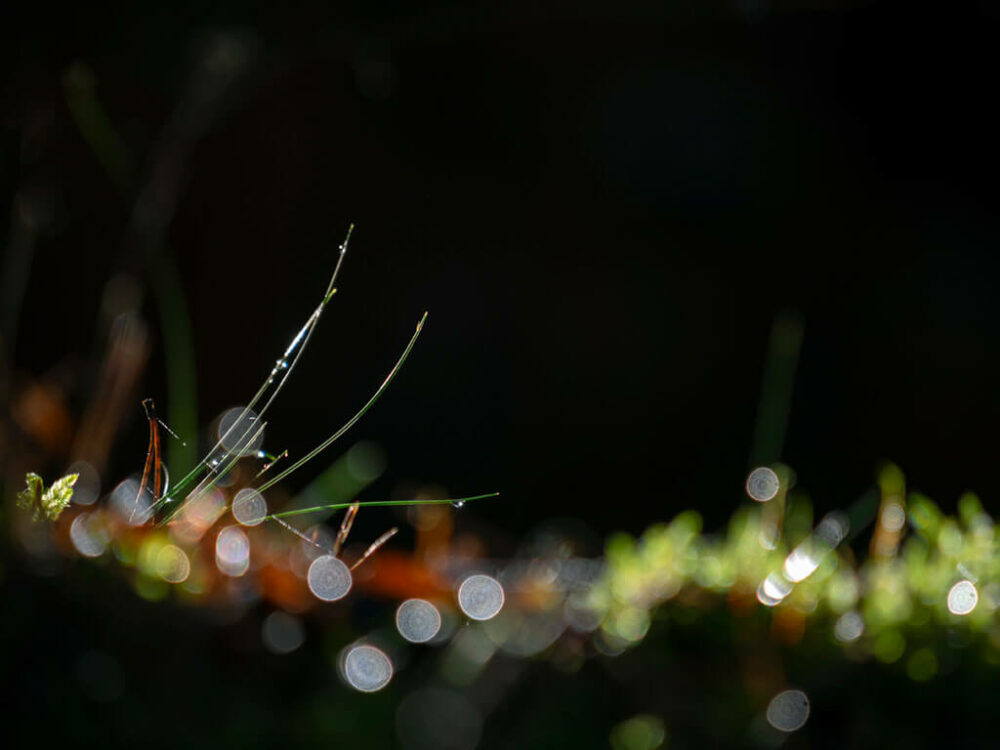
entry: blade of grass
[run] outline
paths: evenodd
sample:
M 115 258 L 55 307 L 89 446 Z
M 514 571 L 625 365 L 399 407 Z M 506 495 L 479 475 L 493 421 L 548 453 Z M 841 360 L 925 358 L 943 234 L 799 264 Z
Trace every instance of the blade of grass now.
M 321 511 L 334 511 L 355 506 L 364 507 L 435 505 L 449 504 L 460 506 L 468 502 L 500 496 L 498 491 L 481 495 L 459 498 L 420 500 L 391 500 L 352 502 L 338 503 L 280 512 L 266 516 L 265 520 L 274 520 Z
M 337 431 L 318 446 L 289 467 L 259 487 L 258 491 L 263 492 L 277 483 L 307 463 L 347 432 L 379 399 L 398 372 L 409 355 L 424 326 L 429 313 L 425 312 L 418 323 L 415 331 L 399 359 L 375 393 L 361 409 Z M 349 507 L 349 503 L 343 507 Z

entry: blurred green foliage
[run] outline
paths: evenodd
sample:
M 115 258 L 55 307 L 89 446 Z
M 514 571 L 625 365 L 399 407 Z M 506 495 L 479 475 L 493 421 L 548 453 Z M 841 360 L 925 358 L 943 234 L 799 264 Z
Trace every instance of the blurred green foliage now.
M 641 643 L 661 608 L 683 605 L 703 612 L 725 604 L 736 613 L 761 604 L 771 609 L 773 619 L 802 623 L 787 639 L 797 642 L 806 626 L 825 628 L 830 640 L 839 642 L 852 659 L 893 663 L 905 658 L 906 672 L 916 682 L 933 678 L 945 649 L 956 640 L 977 645 L 987 663 L 1000 664 L 1000 623 L 995 615 L 1000 602 L 1000 561 L 997 526 L 972 493 L 961 496 L 956 517 L 947 515 L 929 498 L 913 491 L 906 499 L 905 519 L 896 524 L 892 513 L 900 513 L 904 479 L 898 468 L 889 465 L 878 476 L 883 502 L 875 523 L 870 554 L 859 554 L 851 545 L 830 542 L 829 524 L 844 523 L 829 515 L 813 532 L 802 523 L 813 514 L 808 500 L 801 493 L 791 498 L 779 541 L 769 550 L 765 531 L 769 509 L 764 503 L 738 509 L 723 535 L 703 534 L 701 516 L 692 510 L 678 514 L 672 521 L 651 526 L 638 539 L 626 534 L 613 535 L 606 544 L 606 573 L 589 594 L 588 605 L 603 615 L 599 635 L 615 652 Z M 883 536 L 894 533 L 894 541 Z

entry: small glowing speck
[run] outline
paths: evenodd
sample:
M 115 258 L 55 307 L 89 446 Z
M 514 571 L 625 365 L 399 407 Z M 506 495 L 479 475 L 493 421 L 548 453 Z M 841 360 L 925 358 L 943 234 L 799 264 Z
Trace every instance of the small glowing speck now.
M 216 541 L 216 563 L 218 567 L 224 574 L 234 577 L 242 576 L 249 569 L 249 559 L 250 545 L 249 538 L 239 527 L 230 526 L 221 530 Z
M 236 495 L 232 504 L 232 514 L 239 523 L 245 526 L 255 526 L 261 524 L 267 514 L 267 504 L 262 494 L 253 488 L 243 488 Z
M 324 601 L 335 601 L 341 599 L 350 591 L 352 584 L 352 578 L 349 568 L 339 559 L 331 555 L 324 555 L 315 559 L 309 568 L 307 577 L 309 588 L 316 597 Z
M 973 611 L 976 607 L 978 602 L 978 592 L 974 584 L 968 580 L 963 580 L 956 583 L 950 590 L 947 597 L 947 605 L 948 609 L 952 614 L 959 615 L 967 615 Z
M 759 502 L 767 502 L 776 496 L 780 488 L 780 481 L 778 475 L 770 467 L 758 467 L 751 471 L 746 481 L 746 491 L 750 498 Z
M 775 696 L 771 701 L 766 712 L 767 721 L 775 728 L 784 732 L 793 732 L 803 727 L 809 717 L 810 709 L 809 700 L 805 693 L 799 690 L 786 690 Z
M 261 634 L 263 642 L 266 648 L 274 654 L 282 655 L 290 653 L 299 648 L 304 641 L 305 635 L 304 629 L 299 619 L 282 611 L 274 611 L 263 621 Z
M 434 605 L 422 599 L 408 599 L 398 607 L 395 618 L 397 629 L 402 637 L 413 643 L 423 643 L 431 640 L 436 636 L 442 625 L 442 619 L 440 613 Z
M 460 586 L 458 592 L 458 600 L 460 608 L 470 618 L 476 620 L 488 620 L 498 614 L 504 603 L 505 597 L 503 588 L 497 580 L 487 575 L 477 574 L 465 579 Z
M 846 643 L 856 641 L 864 632 L 864 622 L 862 617 L 857 611 L 851 611 L 842 615 L 837 621 L 834 627 L 834 633 L 836 638 L 842 642 Z
M 895 533 L 901 530 L 905 522 L 905 512 L 902 506 L 896 502 L 889 502 L 883 509 L 880 517 L 882 525 L 887 531 Z
M 351 648 L 344 659 L 343 666 L 343 676 L 350 686 L 361 692 L 375 692 L 386 686 L 393 676 L 393 666 L 388 656 L 378 648 L 368 645 L 363 645 Z

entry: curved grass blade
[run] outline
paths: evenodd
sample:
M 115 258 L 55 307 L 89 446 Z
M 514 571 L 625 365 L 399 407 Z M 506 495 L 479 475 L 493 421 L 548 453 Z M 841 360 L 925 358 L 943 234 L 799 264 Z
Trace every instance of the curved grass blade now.
M 258 492 L 263 492 L 283 479 L 318 455 L 349 430 L 375 403 L 381 396 L 394 378 L 409 355 L 424 326 L 429 313 L 425 312 L 417 325 L 416 329 L 399 359 L 375 393 L 361 409 L 337 431 L 318 446 L 293 464 L 258 488 Z M 341 507 L 349 507 L 350 503 Z

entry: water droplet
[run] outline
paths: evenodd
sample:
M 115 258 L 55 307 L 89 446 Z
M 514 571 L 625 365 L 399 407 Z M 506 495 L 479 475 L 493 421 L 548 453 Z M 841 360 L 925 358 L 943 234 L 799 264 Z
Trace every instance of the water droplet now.
M 475 620 L 488 620 L 497 615 L 503 606 L 505 598 L 503 587 L 496 579 L 486 575 L 477 574 L 468 577 L 462 583 L 458 591 L 459 606 L 468 617 Z
M 947 597 L 947 605 L 948 609 L 952 614 L 959 615 L 967 615 L 975 609 L 978 603 L 978 592 L 974 584 L 968 580 L 963 580 L 956 583 L 950 590 Z
M 456 501 L 452 503 L 452 505 L 455 509 L 460 509 L 464 506 L 465 502 L 463 501 Z
M 434 605 L 422 599 L 408 599 L 398 607 L 395 618 L 397 629 L 402 637 L 413 643 L 423 643 L 433 639 L 440 629 L 442 624 L 442 619 L 440 613 Z
M 341 599 L 350 591 L 352 584 L 352 577 L 349 569 L 341 560 L 331 555 L 322 555 L 314 560 L 310 565 L 307 576 L 309 588 L 316 597 L 324 601 L 335 601 Z
M 754 501 L 763 502 L 771 500 L 778 492 L 780 488 L 780 481 L 778 476 L 770 467 L 757 467 L 751 471 L 746 481 L 746 492 Z
M 275 367 L 276 370 L 284 370 L 288 368 L 288 362 L 286 358 L 282 358 L 277 360 Z
M 767 721 L 778 730 L 785 732 L 793 732 L 803 727 L 809 717 L 810 709 L 810 703 L 805 693 L 799 690 L 786 690 L 776 695 L 771 701 L 766 712 Z
M 253 488 L 243 488 L 236 495 L 232 504 L 232 514 L 239 523 L 245 526 L 256 526 L 262 523 L 267 513 L 267 506 L 266 501 L 262 494 Z
M 110 541 L 110 538 L 102 522 L 102 517 L 99 511 L 92 513 L 88 512 L 82 513 L 73 520 L 70 530 L 70 537 L 74 546 L 80 554 L 86 557 L 98 557 L 104 553 Z
M 368 645 L 352 647 L 343 659 L 343 676 L 350 686 L 361 692 L 375 692 L 386 686 L 393 676 L 393 666 L 388 656 L 378 648 Z
M 155 565 L 156 572 L 162 579 L 170 583 L 183 583 L 191 573 L 191 563 L 186 553 L 179 546 L 168 544 L 163 546 L 157 554 Z
M 820 562 L 820 556 L 813 550 L 809 549 L 809 542 L 807 541 L 797 547 L 786 557 L 783 568 L 784 578 L 793 583 L 801 582 L 811 575 L 817 568 Z
M 224 574 L 234 577 L 242 576 L 249 568 L 250 541 L 246 534 L 238 526 L 230 526 L 221 530 L 216 540 L 216 565 Z
M 770 607 L 776 606 L 790 594 L 793 588 L 792 584 L 779 575 L 772 573 L 759 585 L 757 592 L 757 599 L 763 604 Z
M 901 530 L 906 520 L 905 512 L 902 506 L 897 502 L 889 502 L 882 510 L 880 518 L 882 526 L 889 532 L 894 533 Z

